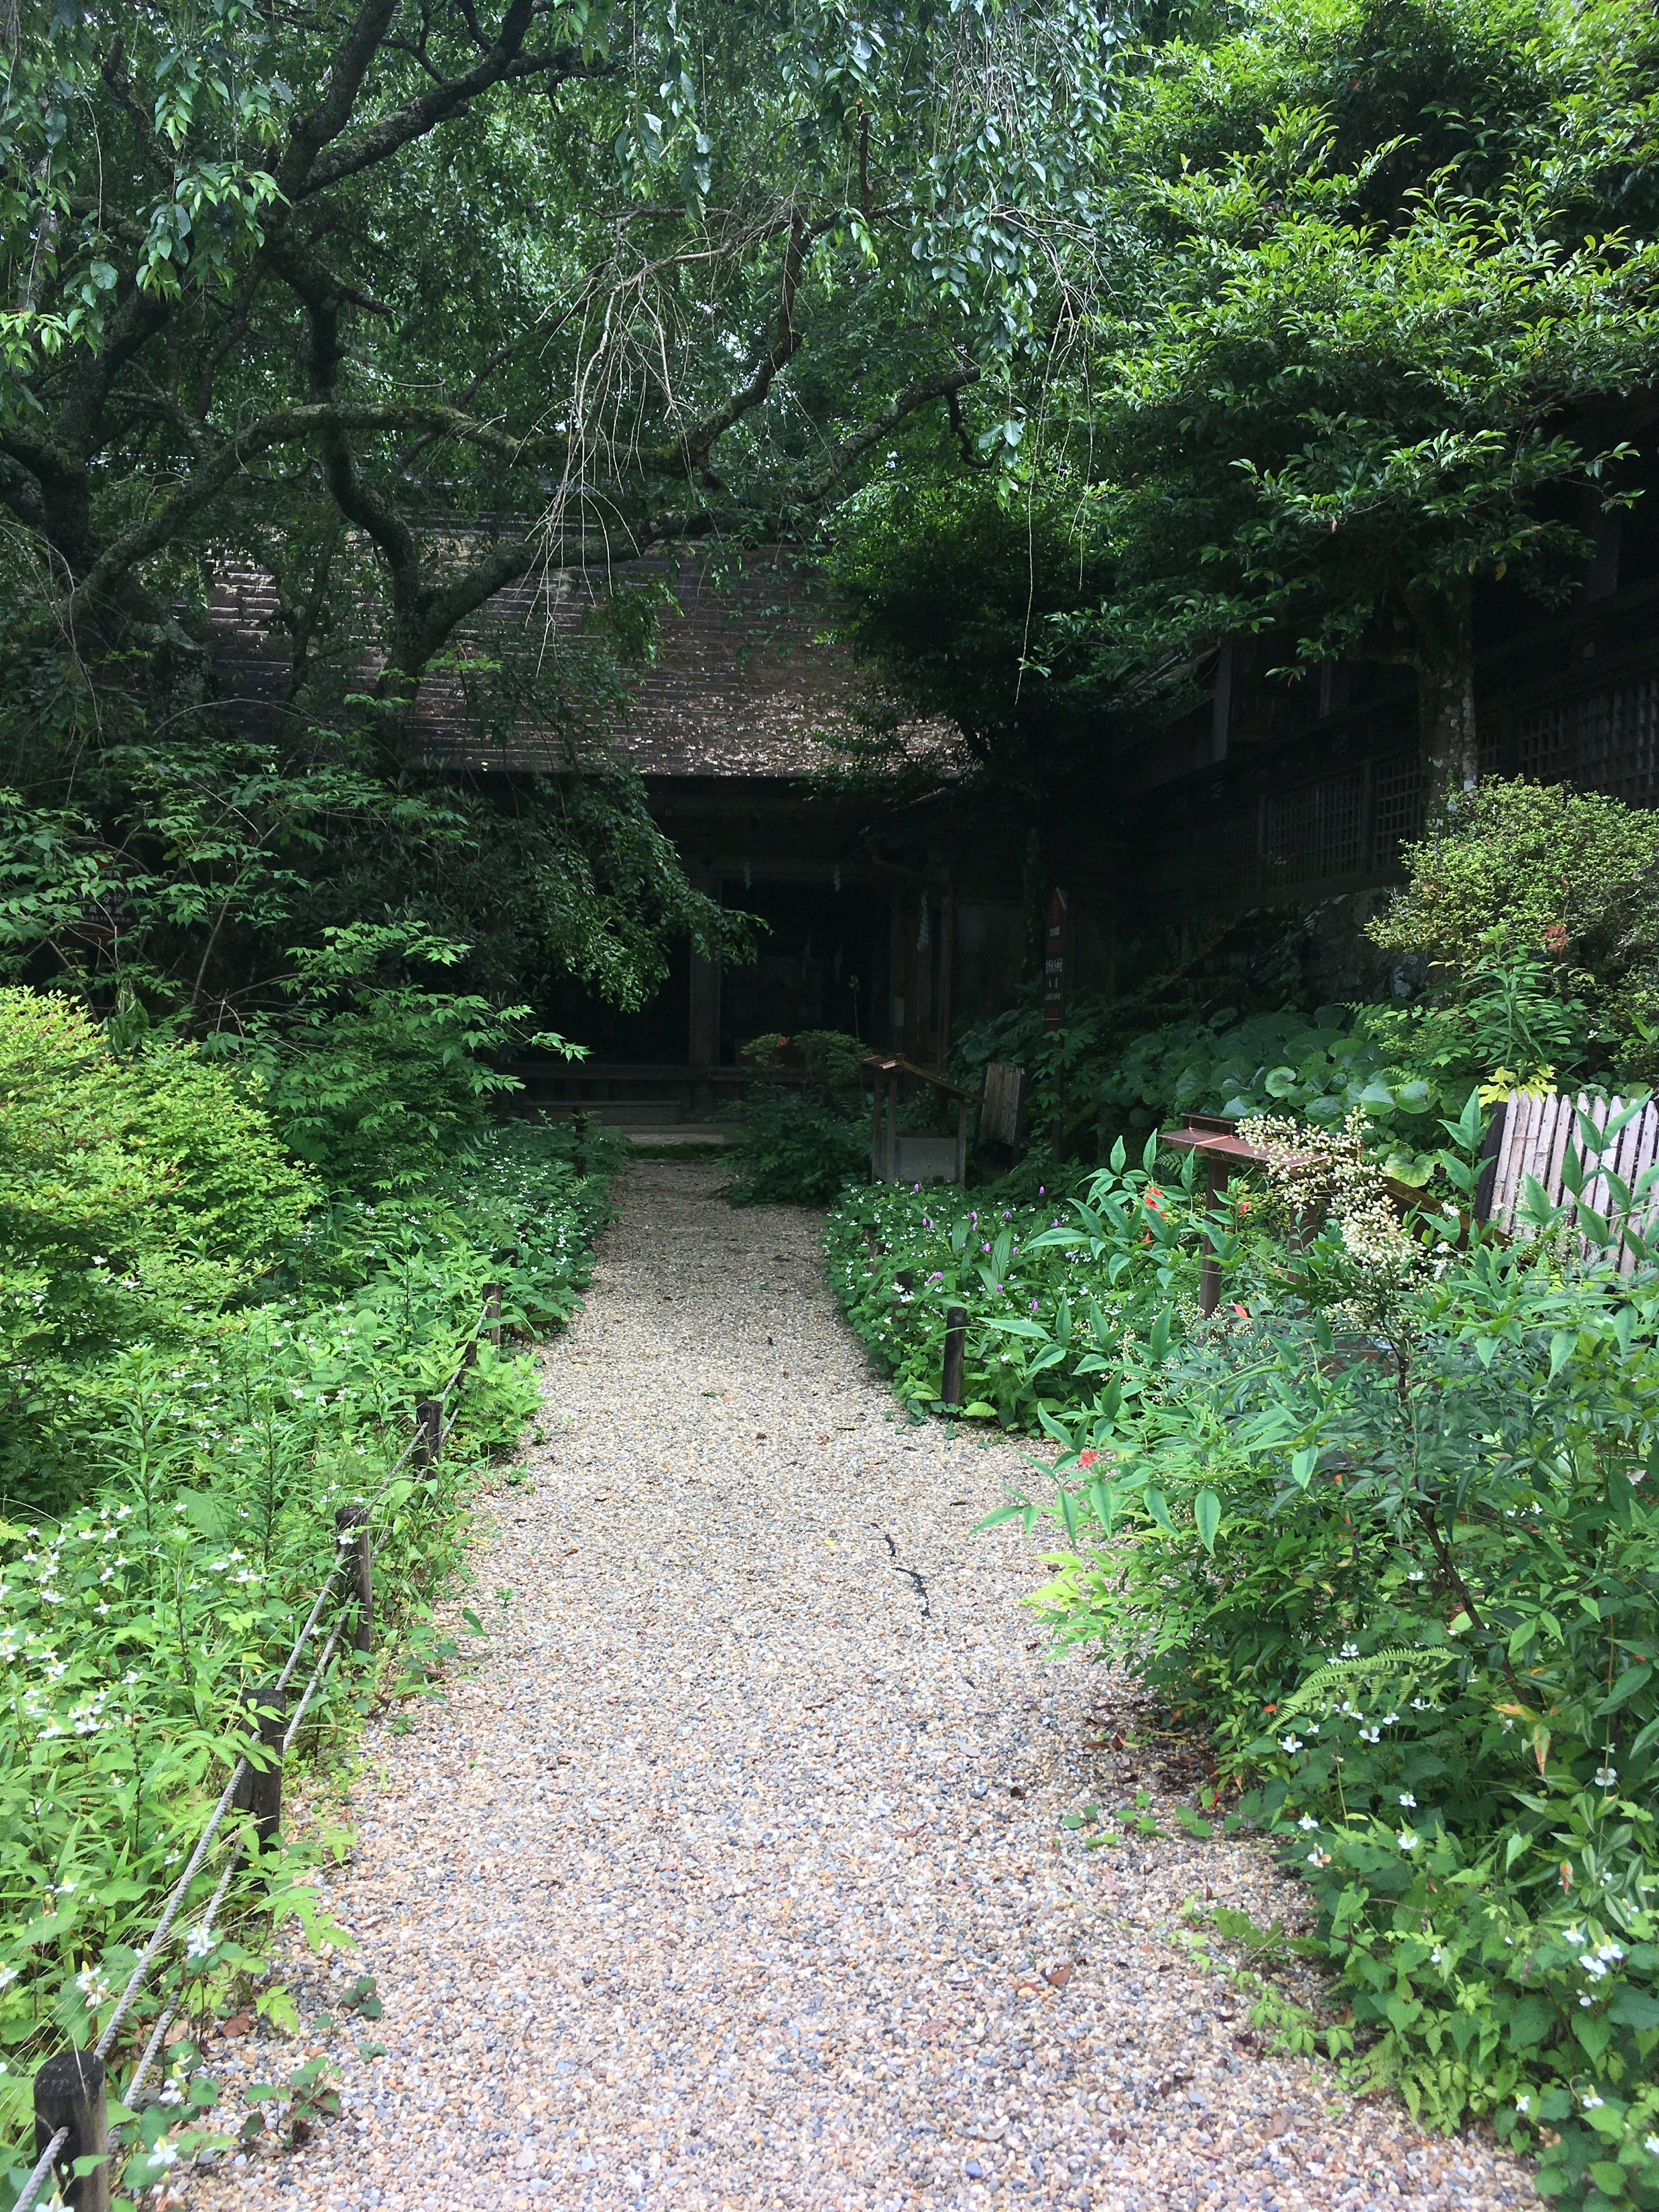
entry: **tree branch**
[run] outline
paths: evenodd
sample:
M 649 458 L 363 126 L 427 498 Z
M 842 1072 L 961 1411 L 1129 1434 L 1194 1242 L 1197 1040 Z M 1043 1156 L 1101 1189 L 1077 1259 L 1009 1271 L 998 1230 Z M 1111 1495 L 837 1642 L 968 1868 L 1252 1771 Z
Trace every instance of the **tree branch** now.
M 579 53 L 568 51 L 526 55 L 519 52 L 534 16 L 532 0 L 511 0 L 495 41 L 474 69 L 434 85 L 432 89 L 379 119 L 326 155 L 323 150 L 343 131 L 373 52 L 384 40 L 397 0 L 366 0 L 357 22 L 338 52 L 356 70 L 349 101 L 342 112 L 335 97 L 341 64 L 337 58 L 329 99 L 316 112 L 315 138 L 301 164 L 296 158 L 292 178 L 279 171 L 278 181 L 292 200 L 303 199 L 386 159 L 498 83 L 538 76 L 562 80 L 615 75 L 615 64 L 583 62 Z
M 811 481 L 806 495 L 808 504 L 820 503 L 854 465 L 903 419 L 938 398 L 952 395 L 980 381 L 982 373 L 978 366 L 969 364 L 917 379 L 898 393 L 876 417 L 842 444 L 825 467 Z
M 175 167 L 154 128 L 153 120 L 133 94 L 126 68 L 124 36 L 118 32 L 101 68 L 102 77 L 125 112 L 140 149 L 156 173 L 170 185 Z
M 833 227 L 833 217 L 809 226 L 797 210 L 790 217 L 790 234 L 781 274 L 776 338 L 769 351 L 763 355 L 749 381 L 682 442 L 685 465 L 694 473 L 706 467 L 713 445 L 731 427 L 766 398 L 776 377 L 805 341 L 793 323 L 793 310 L 805 264 L 815 244 Z

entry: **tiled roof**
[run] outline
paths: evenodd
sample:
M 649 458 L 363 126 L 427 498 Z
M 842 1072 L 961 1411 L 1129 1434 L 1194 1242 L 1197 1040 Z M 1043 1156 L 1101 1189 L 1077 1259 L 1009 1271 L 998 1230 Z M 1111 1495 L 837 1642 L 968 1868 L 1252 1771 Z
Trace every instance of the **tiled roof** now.
M 825 764 L 816 732 L 848 722 L 860 680 L 843 653 L 821 641 L 827 605 L 820 578 L 785 548 L 768 547 L 735 554 L 696 545 L 599 568 L 543 566 L 498 593 L 459 641 L 484 654 L 514 640 L 540 653 L 556 654 L 579 637 L 598 604 L 614 593 L 645 590 L 658 605 L 655 657 L 630 677 L 633 698 L 611 738 L 645 775 L 763 776 L 801 775 Z M 291 663 L 287 641 L 275 628 L 276 594 L 271 578 L 256 568 L 228 565 L 220 571 L 211 604 L 221 686 L 226 695 L 263 704 L 279 697 Z M 416 702 L 415 719 L 432 756 L 479 769 L 548 767 L 562 757 L 548 736 L 522 726 L 503 742 L 480 738 L 465 717 L 459 680 L 453 672 L 428 676 Z M 477 558 L 490 541 L 487 532 L 470 529 L 457 535 L 456 551 Z M 366 654 L 356 680 L 371 681 L 377 662 Z

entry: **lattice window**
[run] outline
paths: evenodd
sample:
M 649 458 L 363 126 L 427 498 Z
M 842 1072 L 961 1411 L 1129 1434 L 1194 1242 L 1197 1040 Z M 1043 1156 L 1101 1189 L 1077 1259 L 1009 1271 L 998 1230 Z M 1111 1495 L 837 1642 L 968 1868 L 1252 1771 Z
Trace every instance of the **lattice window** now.
M 1571 782 L 1640 805 L 1659 802 L 1659 678 L 1649 677 L 1538 711 L 1516 725 L 1516 769 L 1523 775 L 1544 782 Z
M 1356 769 L 1267 799 L 1263 872 L 1267 883 L 1277 886 L 1354 873 L 1364 866 L 1364 775 Z
M 1633 803 L 1651 803 L 1659 794 L 1659 678 L 1651 677 L 1601 694 L 1582 703 L 1577 780 L 1587 787 Z
M 1419 758 L 1413 753 L 1377 762 L 1375 771 L 1372 866 L 1388 869 L 1396 866 L 1402 844 L 1417 836 L 1422 826 L 1425 781 Z

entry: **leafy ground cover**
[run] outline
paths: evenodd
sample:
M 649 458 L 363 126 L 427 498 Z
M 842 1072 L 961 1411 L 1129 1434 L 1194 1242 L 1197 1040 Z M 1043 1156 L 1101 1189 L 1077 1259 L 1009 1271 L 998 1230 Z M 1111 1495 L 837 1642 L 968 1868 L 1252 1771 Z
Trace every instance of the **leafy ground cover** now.
M 830 1271 L 851 1319 L 918 1409 L 937 1402 L 945 1304 L 969 1307 L 969 1411 L 1046 1433 L 1060 1451 L 1006 1512 L 1054 1528 L 1051 1580 L 1033 1599 L 1062 1643 L 1117 1662 L 1210 1735 L 1218 1768 L 1209 1815 L 1265 1831 L 1311 1891 L 1340 2009 L 1322 2039 L 1360 2085 L 1396 2084 L 1426 2123 L 1447 2128 L 1479 2116 L 1540 2158 L 1542 2191 L 1589 2209 L 1659 2203 L 1659 1255 L 1640 1238 L 1634 1279 L 1592 1256 L 1534 1186 L 1528 1236 L 1507 1246 L 1466 1227 L 1484 1119 L 1476 1094 L 1443 1129 L 1431 1207 L 1402 1221 L 1362 1112 L 1337 1131 L 1288 1121 L 1247 1125 L 1279 1160 L 1266 1185 L 1234 1186 L 1207 1220 L 1187 1174 L 1115 1160 L 1054 1209 L 990 1206 L 982 1193 L 857 1193 L 830 1217 Z M 1193 1295 L 1206 1226 L 1224 1274 L 1220 1312 L 1203 1323 Z M 1613 1188 L 1613 1212 L 1628 1217 L 1651 1193 Z
M 238 1701 L 286 1655 L 333 1557 L 337 1507 L 373 1505 L 378 1648 L 371 1659 L 341 1656 L 295 1749 L 313 1759 L 335 1758 L 374 1701 L 420 1688 L 448 1653 L 426 1620 L 427 1601 L 459 1564 L 465 1506 L 487 1455 L 515 1441 L 537 1399 L 529 1359 L 509 1341 L 563 1322 L 586 1280 L 594 1232 L 607 1213 L 611 1158 L 602 1134 L 586 1146 L 593 1171 L 577 1178 L 568 1133 L 506 1127 L 485 1132 L 453 1158 L 420 1195 L 378 1200 L 342 1193 L 316 1207 L 239 1301 L 217 1300 L 194 1333 L 122 1334 L 82 1367 L 79 1492 L 51 1509 L 17 1498 L 0 1513 L 0 1643 L 7 1692 L 0 1717 L 0 2202 L 9 2202 L 31 2160 L 28 2082 L 48 2050 L 94 2041 L 246 1738 Z M 164 2002 L 175 2002 L 193 2038 L 173 2045 L 163 2098 L 129 2124 L 126 2188 L 157 2179 L 189 2136 L 201 2029 L 234 1999 L 283 2019 L 283 1992 L 263 1974 L 270 1930 L 313 1902 L 305 1870 L 326 1838 L 250 1862 L 208 1940 L 188 1929 L 203 1901 L 193 1890 L 181 1916 L 185 1943 L 164 1954 L 131 2023 L 140 2042 Z M 492 1282 L 501 1285 L 506 1348 L 483 1342 L 449 1407 L 455 1427 L 437 1468 L 386 1473 L 407 1441 L 414 1399 L 435 1393 L 455 1368 Z M 303 2081 L 276 2097 L 289 2121 L 327 2088 Z M 212 1887 L 215 1858 L 196 1887 Z

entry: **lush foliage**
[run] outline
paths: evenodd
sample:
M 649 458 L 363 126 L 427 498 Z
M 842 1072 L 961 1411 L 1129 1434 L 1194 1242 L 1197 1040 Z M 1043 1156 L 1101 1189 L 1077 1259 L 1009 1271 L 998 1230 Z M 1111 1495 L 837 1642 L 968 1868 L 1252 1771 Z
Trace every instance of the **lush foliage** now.
M 1651 356 L 1656 326 L 1651 15 L 1624 5 L 1576 12 L 1468 0 L 1428 7 L 1358 0 L 1344 7 L 1263 6 L 1231 39 L 1163 46 L 1123 114 L 1124 216 L 1134 243 L 1113 268 L 1089 331 L 1090 403 L 1083 421 L 1115 588 L 1097 617 L 1103 641 L 1143 661 L 1234 635 L 1274 631 L 1302 668 L 1331 655 L 1404 663 L 1417 673 L 1425 753 L 1443 790 L 1474 783 L 1473 604 L 1477 579 L 1558 598 L 1575 583 L 1589 547 L 1566 497 L 1618 499 L 1619 439 L 1564 427 L 1564 412 L 1588 391 L 1617 392 Z
M 1545 962 L 1591 1002 L 1596 1018 L 1591 1036 L 1601 1059 L 1650 1076 L 1655 1073 L 1653 1024 L 1659 1010 L 1659 941 L 1655 930 L 1656 882 L 1659 878 L 1659 823 L 1651 812 L 1600 794 L 1520 781 L 1493 780 L 1481 783 L 1448 819 L 1403 854 L 1410 879 L 1371 924 L 1370 935 L 1382 946 L 1410 952 L 1443 971 L 1462 975 L 1489 963 L 1495 946 L 1504 957 Z
M 829 568 L 836 588 L 836 630 L 864 663 L 880 673 L 879 694 L 854 729 L 831 737 L 844 773 L 878 775 L 887 793 L 944 784 L 994 803 L 1045 801 L 1066 791 L 1075 802 L 1078 777 L 1098 769 L 1105 733 L 1096 657 L 1086 644 L 1064 636 L 1056 620 L 1105 584 L 1101 562 L 1077 537 L 1075 485 L 1013 480 L 969 450 L 975 465 L 963 477 L 941 476 L 931 454 L 905 453 L 908 465 L 872 483 L 836 516 Z
M 942 1185 L 920 1189 L 885 1184 L 849 1192 L 831 1212 L 825 1230 L 830 1279 L 851 1322 L 908 1401 L 919 1407 L 939 1406 L 946 1308 L 963 1304 L 971 1314 L 964 1370 L 965 1413 L 1029 1428 L 1067 1409 L 1106 1366 L 1140 1361 L 1150 1342 L 1165 1349 L 1181 1315 L 1195 1316 L 1199 1259 L 1194 1226 L 1204 1212 L 1191 1158 L 1165 1178 L 1153 1174 L 1156 1145 L 1149 1142 L 1140 1167 L 1127 1168 L 1120 1146 L 1115 1164 L 1097 1178 L 1085 1206 L 1042 1188 L 1036 1206 L 998 1202 L 998 1194 Z M 1085 1226 L 1075 1237 L 1068 1226 L 1075 1213 Z
M 286 1654 L 334 1553 L 334 1511 L 343 1504 L 370 1504 L 375 1551 L 377 1657 L 338 1661 L 301 1748 L 327 1756 L 372 1699 L 417 1687 L 442 1654 L 422 1622 L 426 1598 L 459 1560 L 460 1516 L 481 1455 L 514 1443 L 538 1395 L 527 1358 L 483 1341 L 449 1402 L 453 1434 L 435 1470 L 412 1464 L 386 1480 L 408 1438 L 413 1400 L 442 1389 L 477 1326 L 486 1283 L 501 1282 L 507 1332 L 545 1331 L 570 1313 L 607 1200 L 604 1175 L 577 1182 L 566 1138 L 506 1128 L 461 1152 L 421 1201 L 344 1201 L 319 1214 L 289 1251 L 289 1291 L 242 1308 L 191 1342 L 131 1342 L 106 1359 L 85 1422 L 88 1500 L 58 1516 L 12 1510 L 0 1533 L 7 1700 L 0 1717 L 0 2123 L 15 2150 L 26 2143 L 28 2073 L 46 2048 L 95 2035 L 244 1739 L 238 1699 Z M 233 1888 L 214 1941 L 167 1950 L 136 2013 L 141 2037 L 170 1996 L 197 2036 L 173 2055 L 182 2080 L 195 2068 L 202 2027 L 234 1989 L 282 2020 L 281 1988 L 257 1978 L 266 1938 L 264 1886 L 276 1917 L 312 1910 L 303 1851 L 289 1849 Z M 148 2154 L 193 2108 L 173 2095 L 147 2117 L 127 2184 L 137 2186 L 162 2170 Z M 187 1927 L 219 1871 L 211 1860 L 184 1912 Z
M 1543 2187 L 1589 2203 L 1659 2202 L 1653 2054 L 1659 2047 L 1659 1850 L 1653 1808 L 1659 1765 L 1659 1523 L 1648 1488 L 1659 1469 L 1659 1283 L 1642 1240 L 1636 1278 L 1578 1258 L 1576 1238 L 1534 1186 L 1530 1237 L 1460 1249 L 1458 1215 L 1401 1228 L 1354 1138 L 1328 1149 L 1319 1170 L 1281 1170 L 1285 1214 L 1322 1224 L 1264 1270 L 1261 1246 L 1228 1255 L 1237 1325 L 1188 1340 L 1135 1395 L 1110 1382 L 1065 1425 L 1056 1578 L 1039 1599 L 1065 1635 L 1093 1641 L 1213 1727 L 1225 1771 L 1251 1784 L 1237 1814 L 1267 1826 L 1312 1887 L 1353 2021 L 1331 2038 L 1367 2078 L 1398 2080 L 1425 2117 L 1443 2126 L 1479 2112 L 1544 2155 Z M 1445 1167 L 1469 1189 L 1480 1121 L 1473 1099 Z M 1320 1133 L 1285 1124 L 1278 1142 L 1311 1147 Z M 1615 1190 L 1616 1214 L 1648 1194 Z
M 744 1048 L 744 1056 L 757 1071 L 742 1101 L 743 1141 L 727 1195 L 732 1204 L 823 1204 L 870 1172 L 869 1121 L 861 1064 L 865 1050 L 856 1040 L 837 1031 L 809 1031 L 790 1037 L 764 1035 Z
M 1191 1190 L 1116 1161 L 1050 1221 L 941 1209 L 939 1194 L 872 1194 L 831 1218 L 832 1269 L 853 1316 L 915 1401 L 936 1399 L 944 1304 L 969 1304 L 976 1412 L 1040 1425 L 1062 1444 L 1048 1500 L 1006 1509 L 1060 1525 L 1054 1579 L 1037 1599 L 1061 1636 L 1123 1661 L 1183 1714 L 1209 1725 L 1222 1772 L 1214 1811 L 1267 1829 L 1311 1887 L 1348 2011 L 1327 2040 L 1361 2080 L 1396 2081 L 1426 2120 L 1447 2126 L 1478 2112 L 1543 2157 L 1545 2189 L 1592 2206 L 1659 2201 L 1659 2097 L 1651 2086 L 1658 2041 L 1659 1522 L 1649 1490 L 1659 1475 L 1659 1278 L 1639 1231 L 1634 1279 L 1579 1255 L 1577 1234 L 1534 1187 L 1527 1240 L 1465 1245 L 1457 1208 L 1401 1223 L 1354 1116 L 1342 1131 L 1263 1120 L 1249 1127 L 1281 1161 L 1267 1190 L 1233 1188 L 1207 1222 Z M 1482 1117 L 1472 1096 L 1440 1164 L 1455 1196 L 1473 1188 Z M 1206 1227 L 1224 1278 L 1219 1314 L 1201 1325 L 1191 1294 Z M 1650 1201 L 1653 1176 L 1608 1200 L 1613 1229 Z
M 1021 1062 L 1031 1075 L 1028 1124 L 1041 1132 L 1061 1112 L 1067 1150 L 1105 1155 L 1120 1136 L 1136 1142 L 1192 1111 L 1236 1117 L 1285 1111 L 1333 1130 L 1357 1109 L 1364 1115 L 1396 1180 L 1421 1186 L 1437 1160 L 1442 1116 L 1457 1112 L 1474 1085 L 1498 1092 L 1543 1079 L 1567 1079 L 1587 1073 L 1595 1040 L 1590 1012 L 1554 963 L 1518 955 L 1503 963 L 1478 947 L 1473 967 L 1416 1001 L 1300 1009 L 1292 1005 L 1243 1015 L 1229 1007 L 1145 1029 L 1146 998 L 1078 1006 L 1062 1036 L 1044 1035 L 1034 999 L 963 1038 L 959 1059 L 969 1072 L 992 1057 Z M 1028 1164 L 1017 1188 L 1063 1175 L 1046 1149 Z
M 3 1361 L 7 1421 L 0 1489 L 48 1497 L 75 1486 L 105 1362 L 143 1342 L 167 1355 L 215 1331 L 299 1231 L 315 1194 L 228 1071 L 204 1063 L 192 1048 L 159 1042 L 141 1057 L 117 1058 L 81 1008 L 63 997 L 0 990 L 0 1361 Z

